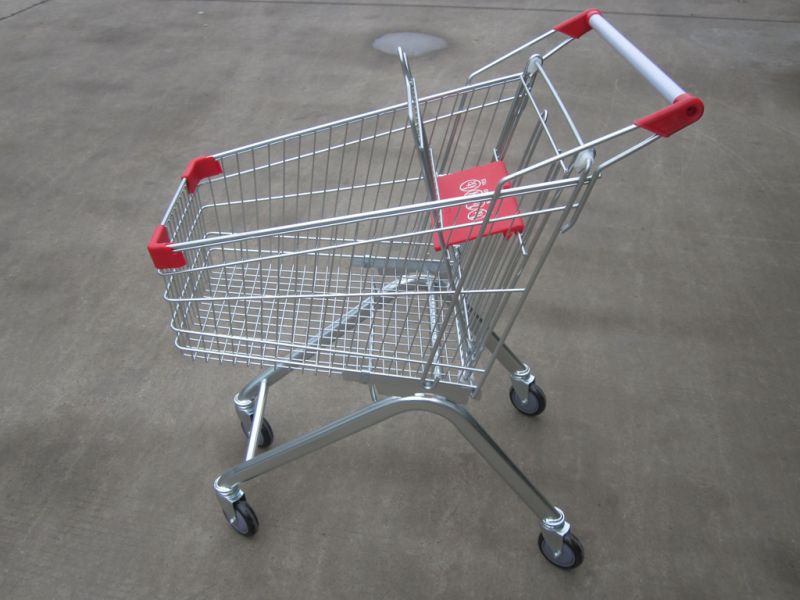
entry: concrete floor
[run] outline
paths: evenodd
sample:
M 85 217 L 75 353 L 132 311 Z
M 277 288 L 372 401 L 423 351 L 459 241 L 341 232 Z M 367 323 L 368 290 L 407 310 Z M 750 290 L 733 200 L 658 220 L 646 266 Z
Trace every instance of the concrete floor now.
M 455 86 L 475 67 L 583 8 L 551 9 L 555 2 L 504 0 L 500 9 L 480 0 L 429 2 L 197 1 L 13 0 L 0 3 L 0 315 L 0 595 L 4 598 L 545 598 L 795 598 L 800 596 L 800 369 L 800 187 L 796 175 L 800 150 L 800 6 L 791 0 L 762 2 L 606 1 L 612 20 L 679 81 L 705 99 L 707 114 L 699 124 L 623 163 L 597 190 L 578 227 L 559 241 L 513 335 L 513 345 L 535 366 L 551 402 L 539 420 L 520 417 L 507 402 L 507 376 L 498 368 L 471 410 L 550 499 L 566 511 L 587 551 L 583 567 L 566 573 L 549 566 L 536 551 L 536 524 L 525 507 L 446 422 L 431 416 L 405 415 L 292 464 L 245 487 L 262 523 L 257 537 L 245 541 L 226 527 L 209 485 L 218 472 L 238 461 L 244 444 L 229 399 L 254 372 L 238 367 L 193 363 L 173 350 L 158 279 L 144 246 L 189 158 L 398 101 L 403 93 L 395 60 L 370 48 L 373 39 L 391 30 L 439 33 L 449 48 L 413 61 L 422 93 Z M 592 108 L 591 122 L 607 128 L 658 107 L 658 102 L 621 63 L 607 64 L 580 49 L 581 58 L 559 74 L 569 100 Z M 280 443 L 365 404 L 367 389 L 325 377 L 289 377 L 274 390 L 270 418 Z

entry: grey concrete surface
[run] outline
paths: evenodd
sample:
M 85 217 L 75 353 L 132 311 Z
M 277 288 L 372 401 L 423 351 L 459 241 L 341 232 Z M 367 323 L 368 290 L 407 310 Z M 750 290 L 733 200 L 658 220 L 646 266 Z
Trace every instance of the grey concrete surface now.
M 226 527 L 209 485 L 218 472 L 239 460 L 244 445 L 229 398 L 254 373 L 239 367 L 190 362 L 172 349 L 161 285 L 143 248 L 188 158 L 397 101 L 403 95 L 395 60 L 370 48 L 374 39 L 389 31 L 421 31 L 444 36 L 450 46 L 413 62 L 423 93 L 457 85 L 469 70 L 563 19 L 574 8 L 550 2 L 347 2 L 49 0 L 0 3 L 0 369 L 0 598 L 796 598 L 800 593 L 800 403 L 800 186 L 796 177 L 800 147 L 800 11 L 796 2 L 605 2 L 614 22 L 707 104 L 702 123 L 627 161 L 599 187 L 577 228 L 558 243 L 514 333 L 512 343 L 536 368 L 551 404 L 536 421 L 518 416 L 506 399 L 507 378 L 497 369 L 472 411 L 549 497 L 567 512 L 586 548 L 585 565 L 569 574 L 548 566 L 535 547 L 537 529 L 528 511 L 448 424 L 431 416 L 403 416 L 261 478 L 245 488 L 262 522 L 258 536 L 245 541 Z M 568 100 L 589 113 L 586 125 L 607 128 L 655 108 L 658 101 L 621 65 L 576 45 L 578 58 L 558 74 Z M 367 390 L 332 378 L 294 376 L 275 389 L 270 415 L 279 443 L 363 405 Z

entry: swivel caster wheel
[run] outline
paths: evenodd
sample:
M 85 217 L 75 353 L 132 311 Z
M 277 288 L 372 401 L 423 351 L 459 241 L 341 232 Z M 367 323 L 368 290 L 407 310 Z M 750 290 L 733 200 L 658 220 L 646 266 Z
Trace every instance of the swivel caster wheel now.
M 509 395 L 512 404 L 519 412 L 527 416 L 536 416 L 542 413 L 546 407 L 546 397 L 544 392 L 535 382 L 531 382 L 528 386 L 527 398 L 522 399 L 512 385 L 510 389 Z
M 576 568 L 583 562 L 584 554 L 582 545 L 576 536 L 569 532 L 563 537 L 563 543 L 561 552 L 556 556 L 552 547 L 548 544 L 541 532 L 538 539 L 539 549 L 543 556 L 552 564 L 559 568 L 567 570 Z
M 274 440 L 274 434 L 270 424 L 269 423 L 266 418 L 262 418 L 260 430 L 257 444 L 259 448 L 265 448 L 271 445 Z M 250 437 L 250 429 L 245 427 L 245 423 L 240 421 L 242 429 L 246 437 Z M 250 422 L 252 427 L 253 417 L 250 415 Z
M 255 513 L 246 500 L 243 494 L 241 498 L 233 503 L 233 508 L 235 516 L 233 520 L 229 522 L 232 528 L 238 533 L 246 537 L 252 537 L 257 531 L 259 526 L 259 522 Z

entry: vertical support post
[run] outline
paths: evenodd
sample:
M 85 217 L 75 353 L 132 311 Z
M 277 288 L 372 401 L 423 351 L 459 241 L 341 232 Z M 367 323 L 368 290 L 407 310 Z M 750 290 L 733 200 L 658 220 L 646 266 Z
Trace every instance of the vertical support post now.
M 537 62 L 533 59 L 540 58 L 538 55 L 533 55 L 527 63 L 522 75 L 522 80 L 516 94 L 500 134 L 495 150 L 495 159 L 500 161 L 504 160 L 507 151 L 510 145 L 512 136 L 515 131 L 520 118 L 527 104 L 528 92 L 532 87 L 535 79 Z
M 261 423 L 263 418 L 266 401 L 267 391 L 267 383 L 266 379 L 262 379 L 260 385 L 255 411 L 251 424 L 247 450 L 244 461 L 248 461 L 255 456 L 261 429 Z

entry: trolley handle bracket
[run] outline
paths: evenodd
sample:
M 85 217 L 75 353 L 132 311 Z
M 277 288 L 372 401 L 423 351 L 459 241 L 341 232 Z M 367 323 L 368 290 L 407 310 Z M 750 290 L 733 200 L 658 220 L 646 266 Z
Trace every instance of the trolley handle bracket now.
M 188 193 L 194 193 L 200 181 L 207 178 L 217 175 L 222 174 L 223 170 L 221 164 L 213 156 L 201 156 L 193 159 L 189 162 L 182 175 L 182 179 L 186 179 L 186 185 Z
M 186 261 L 184 253 L 172 250 L 169 246 L 171 242 L 169 232 L 166 226 L 162 224 L 156 227 L 152 236 L 147 246 L 148 251 L 155 267 L 159 269 L 178 268 L 186 266 Z
M 556 25 L 553 29 L 573 38 L 579 38 L 592 28 L 602 38 L 652 85 L 670 104 L 666 107 L 634 121 L 635 125 L 663 137 L 667 137 L 692 124 L 702 117 L 704 110 L 703 102 L 697 97 L 686 92 L 649 58 L 622 34 L 595 8 L 591 8 Z
M 180 268 L 187 265 L 183 252 L 173 250 L 170 246 L 172 242 L 169 232 L 165 224 L 168 215 L 178 197 L 184 188 L 189 194 L 193 194 L 202 180 L 224 173 L 222 166 L 213 156 L 200 156 L 190 160 L 181 176 L 181 185 L 165 215 L 164 219 L 155 229 L 147 245 L 147 249 L 156 268 L 161 269 Z

